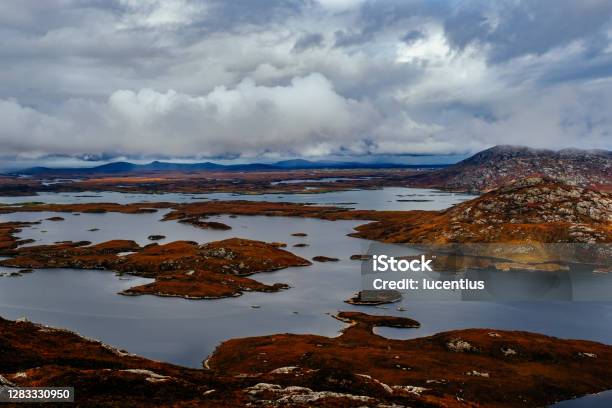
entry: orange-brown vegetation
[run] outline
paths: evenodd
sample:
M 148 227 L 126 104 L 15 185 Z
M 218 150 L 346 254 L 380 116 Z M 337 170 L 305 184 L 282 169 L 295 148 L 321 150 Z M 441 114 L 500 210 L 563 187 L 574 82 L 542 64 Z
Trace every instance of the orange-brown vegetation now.
M 25 244 L 32 241 L 18 240 L 14 235 L 21 231 L 21 227 L 22 228 L 32 224 L 31 223 L 17 222 L 10 222 L 6 223 L 0 223 L 0 257 L 9 254 L 12 250 L 16 248 L 20 245 Z
M 185 193 L 208 193 L 223 192 L 249 194 L 272 193 L 315 193 L 344 190 L 357 188 L 366 189 L 379 188 L 383 186 L 405 186 L 409 177 L 420 171 L 409 169 L 318 169 L 308 170 L 261 171 L 236 172 L 232 171 L 195 171 L 191 172 L 171 171 L 156 171 L 148 173 L 128 173 L 109 176 L 101 174 L 88 176 L 63 174 L 58 182 L 44 185 L 44 181 L 53 175 L 43 175 L 26 178 L 3 176 L 0 180 L 0 195 L 34 195 L 38 192 L 91 192 L 112 191 L 136 193 L 160 193 L 164 192 Z M 304 180 L 303 182 L 281 183 L 287 180 Z M 320 180 L 327 178 L 341 178 L 334 181 Z M 72 176 L 80 178 L 70 180 Z
M 127 204 L 105 203 L 89 203 L 67 204 L 26 203 L 21 205 L 8 205 L 0 206 L 0 214 L 5 214 L 19 212 L 51 212 L 74 213 L 98 213 L 115 212 L 129 214 L 150 213 L 155 212 L 159 209 L 172 207 L 173 203 L 139 203 Z
M 375 335 L 371 329 L 380 326 L 403 328 L 419 327 L 418 322 L 402 317 L 372 316 L 356 312 L 340 312 L 337 318 L 350 324 L 339 337 L 286 334 L 229 340 L 221 344 L 205 364 L 206 369 L 191 369 L 138 357 L 68 331 L 21 321 L 0 320 L 0 381 L 7 386 L 75 386 L 77 404 L 91 406 L 168 406 L 237 407 L 253 406 L 332 407 L 353 407 L 386 405 L 430 407 L 535 407 L 612 387 L 612 347 L 593 342 L 559 339 L 531 333 L 476 329 L 453 331 L 411 340 L 392 340 Z
M 229 340 L 220 345 L 206 364 L 219 373 L 246 376 L 262 376 L 266 373 L 278 373 L 274 383 L 282 385 L 321 382 L 321 373 L 335 373 L 342 381 L 337 378 L 336 391 L 349 391 L 375 397 L 386 394 L 399 397 L 395 402 L 411 406 L 435 406 L 448 407 L 485 406 L 490 407 L 541 406 L 579 395 L 605 390 L 612 387 L 612 347 L 594 342 L 560 339 L 532 333 L 481 329 L 458 330 L 410 340 L 394 340 L 381 337 L 373 333 L 372 329 L 377 326 L 400 327 L 419 327 L 417 322 L 399 317 L 371 316 L 356 312 L 340 312 L 337 317 L 351 324 L 339 337 L 331 338 L 321 336 L 285 334 Z M 356 380 L 360 377 L 373 380 L 380 388 L 369 388 Z M 276 400 L 282 399 L 283 393 L 277 393 Z
M 612 195 L 584 188 L 563 184 L 544 178 L 531 178 L 496 190 L 439 212 L 418 211 L 383 213 L 377 222 L 356 227 L 355 236 L 388 242 L 440 243 L 542 242 L 547 243 L 585 243 L 612 242 Z
M 545 178 L 528 178 L 441 211 L 384 211 L 352 210 L 340 207 L 308 205 L 294 203 L 247 201 L 211 201 L 182 204 L 162 203 L 139 203 L 122 205 L 113 203 L 71 204 L 40 204 L 0 207 L 0 213 L 26 211 L 87 212 L 115 212 L 132 213 L 150 212 L 162 208 L 172 208 L 165 216 L 163 220 L 172 220 L 211 227 L 204 219 L 209 216 L 222 214 L 306 217 L 334 220 L 369 220 L 373 222 L 357 227 L 354 236 L 386 242 L 405 243 L 456 243 L 531 242 L 559 243 L 570 242 L 585 243 L 612 242 L 612 194 L 564 184 Z
M 84 338 L 66 330 L 56 329 L 23 321 L 10 321 L 0 318 L 0 378 L 5 384 L 34 387 L 47 386 L 75 386 L 75 401 L 80 406 L 189 406 L 228 407 L 244 405 L 248 401 L 244 392 L 239 392 L 241 384 L 230 377 L 224 377 L 202 370 L 190 369 L 150 360 L 129 354 L 93 340 Z
M 346 407 L 386 405 L 433 407 L 534 407 L 612 388 L 612 347 L 594 342 L 559 339 L 533 333 L 478 329 L 457 330 L 410 340 L 392 340 L 373 334 L 374 327 L 417 328 L 419 323 L 405 318 L 341 312 L 335 317 L 350 324 L 338 337 L 284 334 L 229 340 L 220 345 L 201 370 L 188 369 L 133 356 L 69 332 L 22 322 L 0 321 L 0 382 L 24 386 L 76 386 L 78 403 L 94 406 L 151 405 L 233 407 L 243 406 Z M 207 228 L 226 228 L 205 219 L 220 214 L 310 217 L 328 220 L 362 220 L 371 222 L 357 227 L 354 236 L 387 242 L 428 243 L 591 243 L 612 242 L 612 199 L 610 194 L 541 178 L 529 178 L 442 211 L 357 211 L 336 207 L 281 203 L 240 201 L 188 203 L 92 204 L 33 204 L 0 206 L 0 213 L 35 211 L 102 213 L 117 212 L 134 214 L 170 209 L 164 218 Z M 14 235 L 28 223 L 0 223 L 0 255 L 9 256 L 0 265 L 24 268 L 62 267 L 109 270 L 155 279 L 152 283 L 127 289 L 125 295 L 150 294 L 191 298 L 214 298 L 240 295 L 244 291 L 275 291 L 288 287 L 282 284 L 266 285 L 247 277 L 252 274 L 294 266 L 309 265 L 309 261 L 278 248 L 283 245 L 235 238 L 201 245 L 187 240 L 141 247 L 132 241 L 116 240 L 95 245 L 85 242 L 26 247 Z M 232 173 L 162 174 L 91 179 L 48 186 L 51 191 L 201 192 L 224 191 L 247 193 L 304 191 L 317 192 L 351 188 L 376 188 L 382 185 L 405 185 L 411 172 L 381 171 L 381 179 L 361 179 L 334 183 L 270 184 L 285 179 L 302 178 L 306 179 L 364 173 L 352 172 L 290 172 Z M 474 166 L 466 173 L 484 179 L 478 188 L 487 190 L 513 175 L 506 172 L 483 172 Z M 9 180 L 1 194 L 42 191 L 38 180 Z M 594 176 L 576 184 L 584 185 L 601 179 Z M 471 261 L 490 267 L 491 262 L 476 258 Z M 513 269 L 518 263 L 499 263 L 502 268 Z M 435 177 L 446 178 L 450 173 L 439 172 Z M 456 259 L 439 258 L 456 264 Z M 353 301 L 363 301 L 360 293 Z M 350 259 L 365 259 L 359 254 Z M 542 264 L 553 269 L 559 265 Z
M 44 188 L 40 181 L 27 178 L 23 178 L 5 175 L 0 175 L 0 196 L 27 196 L 35 194 L 38 191 L 42 191 Z
M 70 242 L 41 246 L 21 247 L 8 252 L 13 257 L 0 262 L 4 266 L 27 268 L 60 268 L 105 269 L 155 279 L 152 283 L 127 289 L 124 293 L 129 295 L 152 294 L 163 296 L 176 296 L 188 298 L 216 298 L 240 295 L 244 291 L 257 291 L 270 292 L 288 288 L 283 284 L 267 285 L 246 277 L 255 273 L 278 270 L 286 267 L 310 265 L 309 261 L 264 242 L 234 238 L 201 245 L 188 241 L 176 241 L 163 245 L 151 244 L 142 248 L 132 241 L 116 240 L 90 246 L 88 242 Z
M 317 218 L 330 220 L 349 219 L 367 219 L 367 217 L 373 217 L 376 211 L 355 211 L 333 206 L 307 205 L 295 203 L 281 202 L 268 202 L 256 201 L 237 200 L 233 201 L 212 201 L 181 204 L 174 205 L 171 211 L 164 216 L 164 220 L 186 220 L 204 218 L 210 216 L 223 214 L 244 215 L 285 216 L 296 217 Z

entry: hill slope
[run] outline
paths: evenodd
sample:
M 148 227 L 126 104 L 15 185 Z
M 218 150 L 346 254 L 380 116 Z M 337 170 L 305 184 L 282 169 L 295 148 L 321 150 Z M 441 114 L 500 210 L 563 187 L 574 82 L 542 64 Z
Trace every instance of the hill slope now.
M 509 242 L 576 243 L 591 243 L 612 242 L 612 194 L 566 184 L 547 178 L 534 177 L 526 179 L 490 192 L 442 211 L 417 211 L 392 213 L 387 219 L 357 227 L 357 236 L 389 242 L 433 243 L 492 243 Z
M 442 169 L 412 177 L 411 184 L 418 186 L 435 187 L 461 191 L 484 192 L 506 185 L 525 177 L 542 176 L 554 178 L 568 184 L 586 187 L 593 187 L 607 189 L 612 188 L 612 152 L 600 150 L 589 150 L 567 149 L 558 151 L 533 149 L 525 147 L 500 145 L 480 152 L 456 164 Z

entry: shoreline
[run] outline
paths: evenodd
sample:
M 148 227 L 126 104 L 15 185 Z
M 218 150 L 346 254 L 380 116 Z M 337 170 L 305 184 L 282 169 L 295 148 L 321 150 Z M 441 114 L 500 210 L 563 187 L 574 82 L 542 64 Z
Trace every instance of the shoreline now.
M 483 329 L 460 329 L 407 340 L 393 340 L 371 333 L 379 318 L 355 312 L 338 316 L 349 324 L 339 337 L 331 338 L 315 335 L 291 335 L 275 334 L 257 337 L 234 338 L 222 342 L 206 361 L 212 371 L 222 369 L 224 377 L 233 370 L 214 365 L 221 361 L 218 353 L 229 353 L 243 383 L 232 391 L 233 403 L 242 404 L 244 393 L 251 398 L 278 401 L 289 398 L 312 398 L 349 404 L 367 401 L 425 403 L 434 406 L 458 406 L 469 401 L 496 406 L 498 402 L 487 399 L 491 393 L 486 382 L 489 378 L 507 382 L 506 390 L 533 398 L 533 404 L 550 403 L 577 395 L 586 395 L 585 384 L 563 383 L 561 394 L 544 393 L 531 388 L 518 391 L 512 387 L 519 387 L 508 374 L 501 375 L 495 371 L 506 366 L 500 362 L 520 356 L 531 364 L 548 364 L 549 358 L 541 358 L 564 349 L 574 342 L 590 345 L 582 350 L 573 349 L 552 372 L 558 381 L 562 369 L 569 376 L 589 365 L 589 375 L 602 368 L 597 364 L 607 358 L 611 346 L 576 340 L 561 340 L 533 333 Z M 59 267 L 79 267 L 118 270 L 124 273 L 140 270 L 139 276 L 156 278 L 155 282 L 127 290 L 124 294 L 159 294 L 203 299 L 216 297 L 206 285 L 215 284 L 211 274 L 198 269 L 194 262 L 204 253 L 208 263 L 214 258 L 220 268 L 234 268 L 248 260 L 256 263 L 222 278 L 224 282 L 231 280 L 237 284 L 227 296 L 236 296 L 244 288 L 244 276 L 290 266 L 306 265 L 311 263 L 279 248 L 280 243 L 266 243 L 235 238 L 201 245 L 187 241 L 175 241 L 161 245 L 154 243 L 141 247 L 132 241 L 116 240 L 93 245 L 87 242 L 70 242 L 32 247 L 22 246 L 14 234 L 29 223 L 3 223 L 2 254 L 12 257 L 1 261 L 3 265 L 24 268 L 49 267 L 49 259 Z M 170 203 L 138 203 L 34 204 L 0 207 L 0 213 L 34 212 L 81 213 L 102 214 L 108 212 L 131 214 L 151 213 L 166 209 L 163 220 L 190 224 L 196 228 L 208 224 L 207 218 L 215 215 L 295 217 L 329 220 L 364 220 L 350 235 L 385 242 L 405 241 L 408 236 L 421 243 L 429 240 L 424 224 L 441 225 L 454 214 L 498 198 L 495 192 L 441 211 L 388 211 L 354 210 L 338 207 L 251 201 L 215 201 L 184 204 Z M 432 378 L 415 377 L 418 367 L 431 373 L 435 366 L 431 362 L 414 365 L 416 355 L 409 359 L 398 377 L 387 350 L 395 344 L 423 344 L 441 338 L 445 340 L 431 357 L 464 361 L 452 381 L 426 382 Z M 353 385 L 346 390 L 330 390 L 328 382 L 321 389 L 320 369 L 331 374 L 335 381 L 348 381 Z M 371 347 L 374 355 L 380 354 L 380 361 L 365 359 L 367 366 L 350 369 L 360 359 L 350 350 Z M 154 383 L 174 382 L 168 372 L 149 370 L 144 381 Z M 397 317 L 378 325 L 386 327 L 416 327 L 409 320 Z M 134 380 L 133 375 L 145 375 L 129 371 L 108 373 L 115 381 Z M 249 367 L 263 367 L 257 355 L 270 352 L 275 355 L 265 359 L 266 372 L 250 372 Z M 549 349 L 532 355 L 528 350 L 545 340 L 553 343 Z M 310 366 L 295 354 L 303 344 L 313 362 Z M 515 346 L 495 342 L 495 349 L 483 354 L 489 342 L 504 338 Z M 277 267 L 265 266 L 266 260 L 274 261 L 286 256 L 287 262 Z M 271 348 L 235 359 L 240 350 L 254 350 Z M 281 285 L 262 285 L 261 291 L 285 289 Z M 289 387 L 304 387 L 303 395 L 295 396 Z M 181 296 L 163 289 L 167 285 L 183 291 Z M 65 375 L 55 369 L 43 376 L 61 377 Z M 475 368 L 467 365 L 473 356 L 479 362 Z M 396 384 L 405 374 L 411 382 Z M 452 387 L 458 380 L 462 385 L 461 391 Z M 92 379 L 101 380 L 95 372 L 88 372 Z M 222 376 L 215 372 L 215 381 L 224 381 Z M 327 344 L 335 357 L 327 356 Z M 592 392 L 612 388 L 609 384 Z M 245 246 L 254 248 L 240 255 Z M 347 340 L 351 347 L 344 350 Z M 519 406 L 503 403 L 499 406 Z M 8 375 L 9 382 L 16 379 Z M 531 344 L 531 339 L 540 339 Z
M 564 340 L 531 333 L 484 329 L 456 330 L 410 340 L 391 340 L 372 333 L 372 329 L 379 326 L 405 328 L 418 327 L 419 323 L 407 318 L 370 315 L 358 312 L 340 312 L 334 317 L 347 324 L 339 337 L 304 335 L 275 335 L 227 340 L 221 343 L 213 353 L 202 361 L 202 369 L 192 369 L 140 357 L 70 331 L 24 321 L 0 320 L 4 333 L 11 333 L 5 342 L 3 378 L 14 385 L 25 386 L 32 384 L 52 386 L 69 380 L 80 390 L 76 398 L 87 398 L 88 403 L 105 400 L 127 403 L 144 403 L 145 399 L 173 393 L 176 404 L 197 403 L 203 406 L 245 406 L 248 402 L 258 401 L 265 406 L 269 400 L 276 401 L 296 395 L 294 391 L 303 386 L 298 395 L 313 398 L 312 403 L 348 404 L 365 399 L 372 403 L 427 404 L 431 406 L 461 406 L 465 403 L 478 403 L 498 407 L 524 406 L 526 401 L 517 397 L 528 398 L 528 406 L 543 405 L 603 391 L 612 387 L 610 372 L 612 365 L 612 346 L 588 341 Z M 495 374 L 521 364 L 542 368 L 540 380 L 563 383 L 554 393 L 532 393 L 528 379 L 502 378 Z M 109 383 L 117 385 L 113 395 L 100 396 L 93 385 Z M 506 382 L 503 393 L 489 391 L 493 379 Z M 390 366 L 376 357 L 380 350 L 395 355 Z M 40 345 L 54 343 L 55 349 L 41 353 Z M 262 353 L 272 342 L 274 354 Z M 185 385 L 200 392 L 183 392 Z M 348 382 L 350 389 L 338 384 Z M 336 358 L 323 357 L 331 352 Z M 580 381 L 576 381 L 575 373 L 580 373 Z M 554 359 L 544 358 L 550 352 Z M 354 353 L 362 357 L 355 360 Z M 307 359 L 297 357 L 308 354 Z

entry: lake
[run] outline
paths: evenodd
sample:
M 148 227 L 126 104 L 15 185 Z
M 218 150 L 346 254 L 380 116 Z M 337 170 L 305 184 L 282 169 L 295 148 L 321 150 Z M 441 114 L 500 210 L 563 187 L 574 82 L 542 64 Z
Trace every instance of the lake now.
M 438 190 L 400 187 L 386 187 L 381 189 L 369 190 L 353 190 L 339 191 L 317 194 L 247 194 L 225 193 L 199 194 L 166 193 L 160 194 L 142 194 L 111 192 L 48 193 L 44 193 L 34 196 L 0 197 L 0 203 L 11 204 L 33 201 L 58 204 L 75 203 L 111 202 L 123 204 L 138 202 L 157 202 L 164 201 L 181 203 L 188 202 L 211 200 L 238 200 L 307 203 L 322 205 L 336 205 L 363 210 L 440 210 L 475 197 L 474 195 L 446 192 Z
M 183 239 L 205 242 L 237 236 L 257 240 L 287 242 L 289 251 L 306 258 L 321 255 L 339 257 L 339 262 L 322 263 L 253 275 L 254 279 L 267 283 L 283 282 L 291 285 L 291 289 L 275 293 L 247 293 L 241 297 L 217 300 L 190 300 L 149 296 L 127 297 L 116 294 L 128 287 L 148 282 L 145 278 L 117 277 L 113 272 L 60 269 L 39 270 L 21 277 L 0 277 L 0 315 L 11 320 L 22 317 L 53 326 L 67 328 L 146 357 L 199 368 L 203 360 L 221 342 L 230 338 L 278 333 L 313 333 L 334 337 L 345 325 L 329 316 L 340 310 L 359 310 L 367 313 L 401 315 L 421 321 L 422 328 L 402 330 L 385 328 L 376 329 L 380 335 L 397 338 L 420 337 L 447 330 L 474 327 L 533 331 L 566 338 L 578 338 L 612 343 L 612 304 L 608 302 L 525 302 L 413 301 L 407 300 L 381 308 L 348 305 L 343 301 L 360 289 L 360 262 L 349 259 L 350 255 L 365 252 L 371 242 L 345 236 L 363 221 L 330 221 L 289 217 L 242 216 L 234 218 L 220 216 L 212 218 L 233 227 L 228 231 L 203 230 L 173 221 L 160 222 L 165 210 L 153 214 L 62 214 L 66 221 L 56 222 L 44 220 L 57 213 L 19 213 L 0 216 L 0 220 L 43 221 L 40 225 L 24 228 L 19 237 L 36 239 L 36 244 L 68 240 L 88 240 L 95 243 L 117 238 L 134 240 L 140 244 L 149 244 L 147 236 L 153 234 L 167 235 L 163 242 Z M 291 248 L 295 243 L 308 243 L 309 247 Z M 296 232 L 305 232 L 307 237 L 290 236 Z M 396 310 L 398 306 L 405 308 L 405 312 Z
M 215 300 L 190 300 L 150 296 L 130 297 L 117 295 L 122 290 L 151 281 L 135 277 L 120 277 L 109 271 L 62 269 L 43 269 L 20 277 L 0 277 L 0 316 L 11 319 L 26 317 L 32 321 L 73 330 L 81 334 L 146 357 L 192 367 L 201 367 L 203 361 L 220 342 L 231 338 L 279 333 L 311 333 L 335 337 L 345 325 L 330 316 L 341 310 L 357 310 L 373 314 L 388 314 L 410 317 L 422 322 L 419 329 L 376 328 L 376 333 L 385 337 L 403 339 L 425 336 L 448 330 L 468 328 L 483 328 L 532 331 L 564 338 L 579 338 L 612 344 L 612 303 L 601 301 L 502 302 L 460 301 L 415 301 L 404 298 L 401 302 L 381 307 L 348 306 L 344 301 L 361 288 L 361 262 L 348 259 L 354 254 L 366 253 L 371 241 L 345 236 L 364 221 L 330 221 L 289 217 L 244 216 L 233 218 L 226 216 L 210 217 L 233 227 L 228 231 L 204 230 L 173 221 L 161 222 L 168 209 L 152 214 L 60 214 L 66 220 L 59 222 L 45 220 L 58 213 L 19 213 L 0 215 L 0 221 L 41 221 L 39 225 L 24 228 L 18 237 L 35 240 L 35 244 L 49 244 L 63 240 L 101 242 L 113 239 L 131 239 L 142 245 L 149 243 L 148 235 L 166 235 L 160 243 L 178 240 L 193 240 L 201 243 L 233 237 L 287 242 L 289 251 L 306 258 L 322 255 L 341 258 L 339 262 L 322 263 L 253 275 L 254 279 L 266 283 L 287 282 L 292 288 L 276 293 L 246 293 L 241 297 Z M 26 197 L 0 197 L 0 203 L 8 204 L 31 201 L 54 203 L 114 202 L 121 203 L 168 201 L 180 203 L 207 200 L 241 200 L 307 203 L 377 210 L 439 210 L 475 197 L 434 190 L 389 187 L 376 190 L 352 190 L 319 194 L 272 194 L 246 195 L 226 193 L 204 194 L 127 194 L 114 192 L 66 193 L 47 193 Z M 560 403 L 557 407 L 607 407 L 612 405 L 612 391 Z M 606 275 L 580 281 L 581 289 L 585 294 L 607 291 L 611 284 L 610 277 Z M 294 232 L 308 233 L 307 237 L 293 237 Z M 296 243 L 307 243 L 308 247 L 292 248 Z M 9 268 L 0 268 L 0 273 L 14 271 Z

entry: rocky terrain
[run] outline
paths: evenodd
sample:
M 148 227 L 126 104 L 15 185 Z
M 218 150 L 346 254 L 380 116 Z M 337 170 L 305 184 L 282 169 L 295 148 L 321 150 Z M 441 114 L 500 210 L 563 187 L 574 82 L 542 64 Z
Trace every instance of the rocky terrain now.
M 378 326 L 407 328 L 418 327 L 419 323 L 407 318 L 364 315 L 358 312 L 340 312 L 337 318 L 350 324 L 340 336 L 332 338 L 319 336 L 286 334 L 230 340 L 222 344 L 206 363 L 211 368 L 230 375 L 262 377 L 269 373 L 277 373 L 277 379 L 258 386 L 256 394 L 272 401 L 265 406 L 274 406 L 282 401 L 291 401 L 292 395 L 286 387 L 320 377 L 322 372 L 337 375 L 336 391 L 366 396 L 365 406 L 375 406 L 378 398 L 393 397 L 393 402 L 405 406 L 485 406 L 489 407 L 542 406 L 576 394 L 577 389 L 595 387 L 610 388 L 608 368 L 603 359 L 612 358 L 612 347 L 594 343 L 563 340 L 530 333 L 479 329 L 459 330 L 411 340 L 391 340 L 376 335 L 371 331 Z M 588 379 L 577 372 L 584 373 L 586 368 Z M 605 377 L 596 377 L 596 371 Z
M 201 369 L 191 369 L 146 359 L 64 330 L 21 321 L 0 320 L 0 381 L 3 386 L 75 386 L 77 406 L 270 407 L 461 407 L 534 407 L 612 388 L 612 347 L 592 342 L 559 339 L 530 333 L 476 329 L 453 331 L 411 340 L 391 340 L 372 334 L 372 328 L 382 326 L 400 328 L 418 327 L 419 323 L 408 318 L 368 315 L 356 312 L 341 312 L 335 317 L 350 324 L 339 337 L 286 334 L 229 340 L 221 344 Z
M 350 298 L 345 300 L 346 303 L 355 305 L 372 306 L 382 305 L 392 303 L 398 302 L 402 299 L 402 295 L 400 292 L 393 290 L 365 290 L 357 293 Z
M 524 179 L 439 212 L 421 211 L 399 212 L 382 214 L 379 222 L 358 226 L 356 236 L 388 242 L 437 243 L 510 243 L 531 242 L 554 243 L 612 243 L 612 194 L 566 184 L 548 178 L 534 177 Z
M 127 213 L 153 212 L 163 208 L 171 209 L 163 217 L 163 221 L 174 221 L 192 224 L 197 227 L 229 228 L 224 224 L 219 225 L 206 220 L 211 216 L 223 214 L 305 217 L 333 220 L 358 220 L 371 221 L 357 227 L 352 236 L 391 243 L 440 244 L 475 244 L 492 243 L 519 244 L 530 243 L 599 245 L 612 243 L 612 193 L 567 184 L 545 177 L 533 177 L 523 179 L 442 211 L 380 211 L 354 210 L 331 206 L 321 206 L 276 202 L 240 201 L 207 201 L 182 204 L 162 203 L 117 204 L 111 203 L 85 204 L 39 204 L 35 203 L 0 207 L 0 213 L 29 212 L 33 211 L 102 213 L 109 211 Z M 597 256 L 601 258 L 610 257 L 610 248 Z M 530 261 L 511 257 L 512 261 Z M 8 242 L 4 245 L 15 246 L 15 242 Z
M 176 404 L 180 406 L 198 405 L 211 406 L 231 406 L 232 402 L 246 401 L 247 397 L 233 391 L 241 386 L 230 377 L 224 377 L 202 370 L 189 369 L 138 357 L 91 339 L 87 339 L 69 331 L 35 324 L 25 321 L 11 321 L 0 319 L 0 386 L 75 386 L 77 406 L 166 406 Z
M 196 299 L 205 299 L 237 296 L 246 291 L 274 292 L 289 287 L 284 284 L 267 285 L 246 277 L 252 274 L 276 270 L 292 266 L 303 266 L 310 265 L 309 261 L 264 242 L 234 238 L 200 245 L 190 241 L 177 241 L 162 245 L 155 243 L 141 247 L 133 241 L 117 240 L 92 245 L 88 242 L 68 242 L 51 245 L 20 247 L 5 251 L 11 258 L 0 261 L 0 265 L 21 268 L 69 268 L 110 270 L 155 279 L 152 283 L 127 289 L 123 294 L 130 295 L 152 294 L 160 296 L 173 296 Z
M 525 406 L 532 407 L 545 405 L 585 392 L 577 390 L 597 387 L 603 390 L 612 387 L 609 367 L 603 361 L 612 357 L 612 347 L 594 343 L 559 339 L 530 333 L 480 329 L 459 330 L 411 340 L 393 340 L 375 335 L 371 329 L 380 326 L 409 328 L 418 326 L 417 322 L 404 318 L 366 315 L 358 312 L 340 312 L 337 318 L 350 324 L 339 337 L 332 338 L 319 336 L 286 334 L 230 340 L 222 344 L 207 362 L 208 366 L 227 374 L 262 377 L 267 373 L 278 373 L 277 380 L 258 385 L 257 394 L 271 401 L 263 406 L 276 406 L 292 399 L 288 384 L 309 384 L 308 379 L 324 373 L 334 373 L 339 377 L 336 381 L 336 391 L 362 395 L 369 398 L 363 400 L 366 406 L 376 406 L 377 399 L 385 397 L 402 406 L 460 407 L 473 406 L 500 407 Z M 587 380 L 582 374 L 595 377 Z
M 441 169 L 416 175 L 410 178 L 410 184 L 414 186 L 434 187 L 458 191 L 484 192 L 492 190 L 527 177 L 542 176 L 554 178 L 564 183 L 579 186 L 607 190 L 612 189 L 612 152 L 606 151 L 593 151 L 573 149 L 567 149 L 558 151 L 533 149 L 519 146 L 507 146 L 501 145 L 482 151 L 469 158 L 451 166 Z
M 20 245 L 29 243 L 31 241 L 22 240 L 18 240 L 14 235 L 21 231 L 21 228 L 31 225 L 31 223 L 10 222 L 8 223 L 0 223 L 0 256 L 4 255 L 9 253 Z
M 97 213 L 115 212 L 127 214 L 132 214 L 155 213 L 159 209 L 172 207 L 174 203 L 142 203 L 128 204 L 106 203 L 90 203 L 68 204 L 48 204 L 37 202 L 27 202 L 18 204 L 0 206 L 0 214 L 6 214 L 18 212 L 41 212 L 45 211 L 49 212 L 72 213 Z
M 26 175 L 0 175 L 0 196 L 35 195 L 39 192 L 92 192 L 113 191 L 131 193 L 201 193 L 224 192 L 246 194 L 277 193 L 318 193 L 354 189 L 375 189 L 387 186 L 437 188 L 456 191 L 485 192 L 527 177 L 540 176 L 555 178 L 564 183 L 606 191 L 612 190 L 612 153 L 608 151 L 594 151 L 571 149 L 557 151 L 533 149 L 519 146 L 495 146 L 453 165 L 416 168 L 335 168 L 290 169 L 247 167 L 238 171 L 226 171 L 213 167 L 204 169 L 180 170 L 180 166 L 138 171 L 120 166 L 109 172 L 83 172 L 77 169 L 64 169 L 57 174 L 51 169 Z M 411 199 L 398 199 L 398 201 L 415 201 Z

